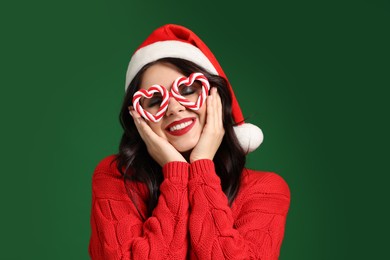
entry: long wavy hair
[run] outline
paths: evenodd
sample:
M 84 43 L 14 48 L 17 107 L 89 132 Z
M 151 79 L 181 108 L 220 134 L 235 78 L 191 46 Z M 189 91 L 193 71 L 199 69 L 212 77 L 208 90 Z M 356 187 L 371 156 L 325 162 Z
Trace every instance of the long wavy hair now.
M 230 206 L 239 191 L 241 176 L 246 160 L 245 153 L 239 144 L 238 140 L 234 132 L 233 127 L 235 123 L 232 117 L 232 99 L 228 89 L 226 79 L 217 75 L 213 75 L 201 67 L 192 62 L 183 59 L 175 58 L 163 58 L 146 65 L 140 70 L 128 86 L 120 113 L 120 122 L 124 130 L 120 143 L 119 152 L 115 158 L 119 172 L 123 175 L 126 188 L 129 196 L 143 219 L 149 217 L 156 206 L 160 192 L 159 189 L 160 185 L 163 180 L 162 168 L 149 154 L 146 147 L 137 130 L 133 120 L 129 114 L 128 108 L 132 103 L 132 97 L 141 84 L 143 73 L 152 65 L 158 63 L 168 63 L 173 65 L 183 74 L 187 76 L 195 72 L 201 72 L 206 76 L 210 83 L 211 87 L 216 87 L 221 98 L 223 110 L 223 124 L 225 132 L 222 142 L 213 159 L 215 166 L 216 173 L 220 177 L 222 189 L 226 195 Z M 137 197 L 132 190 L 128 188 L 131 185 L 126 185 L 127 181 L 134 182 L 140 182 L 146 184 L 149 192 L 149 197 L 146 203 L 147 209 L 147 216 L 143 216 L 139 210 Z

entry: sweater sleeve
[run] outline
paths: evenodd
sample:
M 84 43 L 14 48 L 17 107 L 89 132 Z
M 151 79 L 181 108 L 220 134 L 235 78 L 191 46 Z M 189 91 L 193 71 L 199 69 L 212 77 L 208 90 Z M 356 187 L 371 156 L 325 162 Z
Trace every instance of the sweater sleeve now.
M 140 213 L 145 217 L 146 207 L 145 198 L 148 192 L 146 186 L 142 184 L 134 184 L 132 195 L 137 204 L 137 208 L 127 194 L 122 178 L 116 178 L 110 173 L 102 171 L 100 166 L 95 170 L 92 183 L 93 189 L 91 219 L 91 235 L 89 247 L 90 259 L 185 259 L 188 249 L 187 235 L 188 225 L 188 163 L 170 162 L 163 167 L 164 180 L 160 186 L 160 194 L 157 205 L 153 211 L 151 216 L 144 221 Z
M 198 259 L 259 259 L 263 260 L 278 259 L 283 236 L 287 213 L 290 202 L 290 192 L 286 183 L 279 175 L 272 173 L 254 172 L 248 177 L 243 178 L 239 192 L 233 204 L 234 212 L 228 205 L 228 200 L 221 187 L 220 180 L 215 172 L 213 160 L 197 160 L 190 165 L 189 188 L 189 203 L 190 208 L 189 227 L 192 250 Z

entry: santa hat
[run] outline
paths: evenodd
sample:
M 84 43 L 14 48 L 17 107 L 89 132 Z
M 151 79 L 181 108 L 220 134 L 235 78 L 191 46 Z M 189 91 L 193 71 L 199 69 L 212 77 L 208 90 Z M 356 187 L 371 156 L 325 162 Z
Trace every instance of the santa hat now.
M 227 78 L 219 63 L 213 54 L 203 41 L 194 33 L 190 30 L 182 26 L 171 24 L 167 24 L 153 31 L 135 52 L 130 61 L 127 71 L 125 88 L 126 90 L 130 83 L 138 72 L 144 65 L 162 58 L 172 57 L 184 59 L 195 63 L 213 74 L 219 75 L 227 80 Z M 245 123 L 241 110 L 229 81 L 228 86 L 232 99 L 232 115 L 234 120 L 238 125 L 234 127 L 235 132 L 242 148 L 248 153 L 256 149 L 263 142 L 263 133 L 256 125 Z

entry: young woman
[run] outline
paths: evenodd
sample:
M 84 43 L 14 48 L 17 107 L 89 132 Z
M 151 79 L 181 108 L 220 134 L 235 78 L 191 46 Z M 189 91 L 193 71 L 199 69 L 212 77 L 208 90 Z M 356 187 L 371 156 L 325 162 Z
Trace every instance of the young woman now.
M 155 30 L 136 51 L 130 61 L 126 77 L 126 93 L 120 115 L 121 124 L 124 130 L 118 154 L 103 159 L 96 168 L 93 176 L 92 189 L 91 236 L 88 254 L 94 259 L 278 259 L 290 200 L 289 188 L 283 179 L 275 173 L 256 171 L 245 168 L 245 155 L 259 146 L 262 140 L 261 130 L 255 126 L 244 122 L 242 114 L 232 89 L 220 65 L 206 45 L 191 31 L 181 26 L 169 24 Z

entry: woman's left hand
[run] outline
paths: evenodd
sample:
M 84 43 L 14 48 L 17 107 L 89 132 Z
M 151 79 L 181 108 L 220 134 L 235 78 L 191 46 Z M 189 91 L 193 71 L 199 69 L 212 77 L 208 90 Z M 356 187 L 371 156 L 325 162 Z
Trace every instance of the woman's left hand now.
M 197 144 L 194 148 L 190 155 L 190 163 L 200 159 L 208 159 L 212 160 L 220 145 L 222 141 L 225 131 L 223 127 L 222 110 L 222 106 L 221 99 L 215 87 L 210 89 L 210 94 L 207 98 L 206 103 L 207 107 L 206 112 L 206 122 L 199 140 Z

